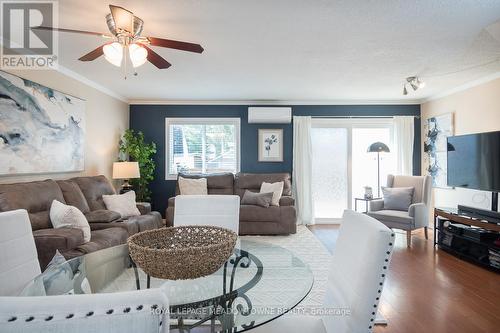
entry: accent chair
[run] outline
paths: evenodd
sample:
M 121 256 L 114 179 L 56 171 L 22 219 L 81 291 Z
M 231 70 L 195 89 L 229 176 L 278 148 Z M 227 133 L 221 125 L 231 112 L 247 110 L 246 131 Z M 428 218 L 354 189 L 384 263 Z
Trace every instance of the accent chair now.
M 425 238 L 428 239 L 428 235 L 429 213 L 431 204 L 432 176 L 400 176 L 388 175 L 387 183 L 387 187 L 397 188 L 398 187 L 413 187 L 414 191 L 411 205 L 409 207 L 408 211 L 404 211 L 384 209 L 384 199 L 370 201 L 370 206 L 368 215 L 383 223 L 390 228 L 393 228 L 405 230 L 407 235 L 407 246 L 411 247 L 411 231 L 417 229 L 424 228 Z

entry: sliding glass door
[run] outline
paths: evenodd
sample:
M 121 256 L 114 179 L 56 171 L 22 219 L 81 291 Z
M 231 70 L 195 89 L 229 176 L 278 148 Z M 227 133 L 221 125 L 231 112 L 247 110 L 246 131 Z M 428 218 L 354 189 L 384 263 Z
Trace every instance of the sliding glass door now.
M 377 154 L 367 152 L 367 148 L 373 143 L 379 141 L 388 145 L 391 151 L 393 146 L 393 123 L 391 118 L 347 119 L 320 118 L 313 119 L 312 132 L 312 164 L 313 172 L 312 185 L 315 219 L 317 223 L 325 222 L 329 223 L 336 222 L 341 218 L 344 209 L 354 209 L 354 198 L 364 196 L 364 186 L 371 186 L 375 197 L 377 194 L 377 180 L 378 176 L 377 163 Z M 394 153 L 380 154 L 380 173 L 381 185 L 385 185 L 387 174 L 395 172 L 395 162 Z

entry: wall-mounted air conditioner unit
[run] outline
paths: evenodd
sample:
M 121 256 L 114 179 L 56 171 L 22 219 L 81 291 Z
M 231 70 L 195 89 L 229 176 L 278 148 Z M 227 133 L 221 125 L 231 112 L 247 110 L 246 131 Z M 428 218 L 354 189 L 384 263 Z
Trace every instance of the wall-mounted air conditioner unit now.
M 248 107 L 248 123 L 257 123 L 276 124 L 278 123 L 287 124 L 291 123 L 292 115 L 292 107 Z

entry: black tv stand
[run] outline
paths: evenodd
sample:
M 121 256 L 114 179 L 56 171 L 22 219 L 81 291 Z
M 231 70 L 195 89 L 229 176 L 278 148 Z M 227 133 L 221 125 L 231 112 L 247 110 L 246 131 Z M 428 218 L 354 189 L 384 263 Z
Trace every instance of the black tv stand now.
M 488 223 L 480 219 L 461 215 L 456 209 L 450 208 L 434 208 L 434 245 L 447 252 L 453 255 L 493 271 L 500 273 L 500 246 L 498 242 L 500 239 L 500 224 Z

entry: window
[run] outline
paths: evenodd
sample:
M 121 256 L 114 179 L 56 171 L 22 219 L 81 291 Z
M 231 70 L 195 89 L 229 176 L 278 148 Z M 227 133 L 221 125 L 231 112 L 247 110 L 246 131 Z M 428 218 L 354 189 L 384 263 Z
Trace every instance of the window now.
M 166 179 L 176 179 L 178 173 L 195 173 L 238 172 L 240 167 L 240 118 L 166 118 Z

